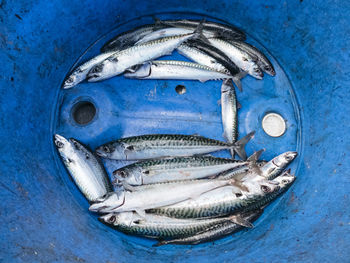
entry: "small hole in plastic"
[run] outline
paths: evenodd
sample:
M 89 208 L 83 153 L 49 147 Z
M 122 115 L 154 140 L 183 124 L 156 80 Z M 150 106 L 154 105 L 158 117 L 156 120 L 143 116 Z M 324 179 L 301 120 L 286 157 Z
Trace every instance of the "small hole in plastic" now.
M 92 121 L 96 114 L 96 109 L 93 103 L 92 103 L 88 101 L 82 101 L 75 104 L 72 110 L 72 115 L 75 122 L 80 125 L 86 125 Z
M 185 93 L 186 93 L 186 87 L 183 85 L 177 85 L 175 89 L 176 92 L 181 95 Z

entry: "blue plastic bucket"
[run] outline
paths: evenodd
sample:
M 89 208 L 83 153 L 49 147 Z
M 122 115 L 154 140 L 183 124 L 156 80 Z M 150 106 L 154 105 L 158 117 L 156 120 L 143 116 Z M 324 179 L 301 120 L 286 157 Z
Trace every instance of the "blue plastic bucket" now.
M 349 174 L 346 151 L 349 147 L 346 135 L 349 131 L 349 97 L 345 87 L 349 79 L 348 32 L 349 18 L 344 11 L 350 8 L 349 4 L 329 1 L 318 5 L 307 1 L 289 3 L 276 1 L 265 3 L 238 1 L 185 1 L 179 6 L 179 1 L 122 2 L 36 1 L 22 1 L 15 3 L 1 2 L 1 57 L 3 73 L 1 77 L 1 172 L 0 185 L 2 192 L 0 260 L 34 262 L 72 261 L 89 262 L 246 262 L 347 262 L 350 255 L 350 221 L 348 209 Z M 58 157 L 52 141 L 54 133 L 76 138 L 93 148 L 111 139 L 147 133 L 174 133 L 197 134 L 222 140 L 220 116 L 220 82 L 164 81 L 125 80 L 122 76 L 94 84 L 84 83 L 66 92 L 60 89 L 63 79 L 74 65 L 97 54 L 103 43 L 117 33 L 152 21 L 152 15 L 162 18 L 206 18 L 210 20 L 222 20 L 242 28 L 248 35 L 248 41 L 258 46 L 271 58 L 278 72 L 275 78 L 267 76 L 261 82 L 247 76 L 243 81 L 244 92 L 237 95 L 243 107 L 239 114 L 239 131 L 241 136 L 255 129 L 257 134 L 247 147 L 248 154 L 265 147 L 264 159 L 269 159 L 283 151 L 297 150 L 300 154 L 292 167 L 298 178 L 291 189 L 268 207 L 252 229 L 209 243 L 193 246 L 176 246 L 152 247 L 153 241 L 120 233 L 98 222 L 97 217 L 88 211 L 88 204 L 69 177 Z M 287 131 L 281 138 L 268 137 L 261 128 L 261 120 L 267 112 L 278 112 L 286 120 Z M 88 125 L 82 125 L 75 123 L 73 113 L 76 105 L 84 101 L 92 103 L 96 109 L 96 115 Z M 181 95 L 174 92 L 177 85 L 185 85 L 187 92 Z M 108 171 L 118 166 L 105 162 Z

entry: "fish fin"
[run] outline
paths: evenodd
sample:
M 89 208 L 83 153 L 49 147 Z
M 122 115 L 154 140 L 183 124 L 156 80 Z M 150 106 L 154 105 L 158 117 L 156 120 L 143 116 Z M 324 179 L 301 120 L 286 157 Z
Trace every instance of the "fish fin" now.
M 168 241 L 164 240 L 160 240 L 162 241 L 159 241 L 156 243 L 151 246 L 153 247 L 157 247 L 168 244 Z
M 234 149 L 230 149 L 230 154 L 233 160 L 235 157 L 235 150 Z
M 197 133 L 193 133 L 195 134 L 192 134 L 192 136 L 201 136 Z
M 202 19 L 195 30 L 194 30 L 193 34 L 194 32 L 192 39 L 197 39 L 205 43 L 210 44 L 210 43 L 206 37 L 204 36 L 203 31 L 205 19 Z
M 261 155 L 265 150 L 266 149 L 261 149 L 261 150 L 254 152 L 255 153 L 251 155 L 247 160 L 247 161 L 252 162 L 257 162 L 259 159 Z
M 236 100 L 237 109 L 241 109 L 242 107 L 242 105 L 237 101 Z
M 261 175 L 261 170 L 257 163 L 257 162 L 261 155 L 265 150 L 266 149 L 262 149 L 256 152 L 248 158 L 249 164 L 250 169 L 252 170 L 259 175 Z
M 137 191 L 136 187 L 132 186 L 126 182 L 124 181 L 122 181 L 122 186 L 123 186 L 125 190 L 127 190 L 131 192 Z
M 229 216 L 230 221 L 232 221 L 232 222 L 241 226 L 248 227 L 248 228 L 252 228 L 254 227 L 252 223 L 242 217 L 242 216 L 239 215 Z
M 233 76 L 232 81 L 241 93 L 242 92 L 243 92 L 242 84 L 240 80 L 240 79 L 234 77 Z
M 135 211 L 143 220 L 146 216 L 145 210 L 139 209 L 135 209 Z
M 232 147 L 238 155 L 242 160 L 246 160 L 247 159 L 247 155 L 244 148 L 245 148 L 245 145 L 254 137 L 255 131 L 253 131 L 248 134 L 233 144 Z
M 249 189 L 238 180 L 234 179 L 230 179 L 228 182 L 228 184 L 236 187 L 242 190 L 242 191 L 249 192 Z

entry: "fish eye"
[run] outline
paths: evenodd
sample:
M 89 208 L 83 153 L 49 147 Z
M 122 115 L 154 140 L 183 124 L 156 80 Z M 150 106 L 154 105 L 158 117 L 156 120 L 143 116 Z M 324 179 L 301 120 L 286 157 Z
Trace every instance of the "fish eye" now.
M 79 148 L 79 144 L 75 141 L 74 140 L 73 144 L 78 150 Z
M 150 175 L 150 171 L 148 170 L 144 171 L 143 173 L 148 175 L 149 173 Z
M 284 184 L 287 184 L 289 181 L 287 179 L 283 179 L 281 182 Z
M 125 178 L 127 177 L 127 173 L 124 171 L 120 171 L 117 173 L 120 177 Z
M 261 185 L 261 190 L 265 193 L 271 192 L 271 188 L 265 185 Z
M 97 73 L 102 72 L 103 66 L 101 65 L 97 65 L 90 71 L 93 73 Z
M 256 68 L 255 67 L 254 72 L 259 73 L 261 72 L 259 68 Z
M 55 143 L 58 148 L 62 148 L 64 145 L 62 142 L 58 141 L 55 142 L 57 143 Z
M 284 158 L 288 161 L 291 161 L 293 159 L 292 156 L 288 156 L 288 155 Z
M 270 66 L 266 66 L 263 68 L 267 71 L 270 71 L 271 69 L 271 67 Z
M 243 195 L 240 193 L 236 193 L 235 196 L 239 198 L 240 197 Z
M 86 159 L 89 159 L 90 157 L 88 153 L 85 154 Z
M 66 83 L 72 83 L 74 80 L 72 76 L 70 77 L 66 80 Z
M 110 153 L 111 152 L 109 147 L 107 146 L 103 146 L 103 151 L 107 153 Z
M 116 217 L 114 215 L 110 217 L 109 216 L 108 222 L 110 223 L 114 223 L 116 221 Z

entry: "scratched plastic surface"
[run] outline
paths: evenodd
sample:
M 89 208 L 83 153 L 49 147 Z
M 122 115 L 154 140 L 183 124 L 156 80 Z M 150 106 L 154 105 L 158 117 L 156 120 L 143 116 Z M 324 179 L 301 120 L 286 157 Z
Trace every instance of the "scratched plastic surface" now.
M 0 261 L 11 262 L 233 262 L 347 262 L 350 256 L 349 205 L 348 195 L 350 170 L 346 155 L 349 148 L 347 136 L 350 132 L 348 108 L 349 44 L 347 38 L 350 19 L 344 11 L 350 8 L 348 2 L 326 1 L 319 4 L 308 1 L 281 2 L 273 1 L 268 3 L 240 1 L 184 1 L 179 8 L 179 1 L 150 1 L 144 4 L 137 1 L 88 1 L 82 6 L 80 1 L 29 1 L 1 2 L 1 57 L 3 73 L 0 79 L 1 147 L 0 185 L 1 189 Z M 146 133 L 175 133 L 198 134 L 222 140 L 220 113 L 220 82 L 165 81 L 127 80 L 121 76 L 99 83 L 84 83 L 72 90 L 64 91 L 59 89 L 63 79 L 77 59 L 84 60 L 97 54 L 100 46 L 115 33 L 151 21 L 149 16 L 123 23 L 144 15 L 178 10 L 178 14 L 156 14 L 160 17 L 200 17 L 187 12 L 195 12 L 211 19 L 218 18 L 238 26 L 249 34 L 248 42 L 255 44 L 271 58 L 278 72 L 275 78 L 266 76 L 262 82 L 246 76 L 243 82 L 244 92 L 237 95 L 243 107 L 239 113 L 239 136 L 256 129 L 257 134 L 247 147 L 248 154 L 265 147 L 264 160 L 287 150 L 297 149 L 301 154 L 292 166 L 298 178 L 290 190 L 266 209 L 254 228 L 217 241 L 196 246 L 166 246 L 154 249 L 150 240 L 128 236 L 113 230 L 98 222 L 96 216 L 88 212 L 88 204 L 73 184 L 59 159 L 52 143 L 52 135 L 57 132 L 69 137 L 75 137 L 93 148 L 102 143 L 115 138 Z M 287 133 L 280 138 L 270 138 L 261 130 L 260 123 L 265 112 L 278 111 L 287 121 Z M 92 123 L 84 127 L 74 124 L 71 117 L 71 108 L 76 102 L 87 99 L 97 106 L 97 115 Z M 175 87 L 179 84 L 186 86 L 187 92 L 182 95 L 175 93 Z M 108 169 L 112 170 L 112 164 L 107 163 Z M 229 156 L 223 151 L 219 156 Z M 121 24 L 114 32 L 110 30 Z M 92 45 L 86 54 L 81 54 Z

